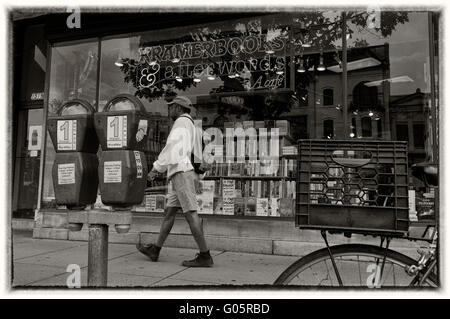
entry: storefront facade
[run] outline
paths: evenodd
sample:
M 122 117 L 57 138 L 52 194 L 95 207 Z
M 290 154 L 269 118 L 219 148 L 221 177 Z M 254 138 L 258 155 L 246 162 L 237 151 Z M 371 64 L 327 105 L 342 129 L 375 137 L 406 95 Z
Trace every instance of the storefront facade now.
M 317 232 L 297 230 L 293 223 L 296 192 L 296 141 L 300 139 L 375 140 L 407 140 L 409 164 L 430 161 L 437 163 L 438 56 L 438 15 L 430 12 L 346 12 L 336 10 L 326 11 L 287 12 L 250 14 L 202 14 L 188 20 L 180 14 L 158 13 L 152 24 L 130 19 L 120 27 L 100 27 L 65 35 L 50 24 L 46 26 L 49 44 L 46 51 L 45 93 L 43 97 L 41 147 L 38 151 L 41 159 L 35 197 L 34 236 L 38 238 L 53 238 L 73 240 L 87 239 L 87 231 L 72 232 L 67 229 L 67 209 L 56 205 L 51 171 L 56 152 L 46 131 L 45 119 L 54 115 L 60 104 L 75 98 L 86 100 L 99 112 L 116 95 L 124 93 L 138 97 L 149 114 L 150 124 L 147 158 L 150 166 L 163 146 L 170 130 L 165 99 L 176 94 L 187 96 L 197 108 L 195 118 L 201 121 L 202 129 L 222 142 L 215 149 L 215 163 L 205 178 L 203 194 L 199 195 L 200 212 L 206 237 L 212 249 L 217 249 L 275 254 L 300 254 L 298 242 L 320 240 Z M 164 206 L 164 177 L 149 184 L 143 204 L 133 207 L 133 224 L 128 234 L 111 234 L 111 241 L 129 243 L 153 241 L 158 232 Z M 252 143 L 244 139 L 243 156 L 239 158 L 239 143 L 227 143 L 228 132 L 254 127 L 259 144 L 255 144 L 255 159 L 249 156 Z M 180 214 L 167 244 L 179 247 L 196 247 L 187 225 Z M 419 181 L 410 175 L 408 186 L 418 194 L 429 193 Z M 27 145 L 31 153 L 34 126 L 29 124 L 30 138 Z M 87 209 L 104 208 L 98 193 L 98 202 Z M 31 193 L 19 187 L 15 197 Z M 270 140 L 271 132 L 277 132 L 279 136 L 275 143 Z M 273 155 L 269 160 L 262 160 L 266 154 Z M 410 216 L 411 222 L 416 218 L 413 212 Z

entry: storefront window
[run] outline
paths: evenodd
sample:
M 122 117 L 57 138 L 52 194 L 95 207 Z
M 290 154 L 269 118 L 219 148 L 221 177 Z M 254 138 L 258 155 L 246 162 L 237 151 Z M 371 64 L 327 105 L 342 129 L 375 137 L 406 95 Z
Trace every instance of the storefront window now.
M 431 105 L 432 87 L 430 72 L 430 64 L 433 58 L 430 54 L 430 46 L 432 32 L 428 29 L 431 16 L 429 12 L 375 11 L 370 13 L 352 12 L 347 13 L 347 44 L 348 74 L 347 79 L 349 112 L 355 112 L 360 119 L 362 133 L 354 138 L 406 141 L 408 146 L 409 191 L 409 203 L 415 202 L 415 205 L 410 205 L 410 219 L 414 221 L 430 208 L 424 198 L 434 198 L 434 187 L 428 187 L 411 175 L 411 166 L 433 158 L 433 138 L 428 132 L 436 130 L 432 117 L 433 111 Z M 371 130 L 376 127 L 377 133 Z
M 221 134 L 215 165 L 205 180 L 205 188 L 210 190 L 201 200 L 203 214 L 292 217 L 295 194 L 296 144 L 297 139 L 340 139 L 407 140 L 413 162 L 420 162 L 430 155 L 431 121 L 422 122 L 430 113 L 430 70 L 428 14 L 419 12 L 377 12 L 374 16 L 366 12 L 344 12 L 335 10 L 264 15 L 244 19 L 145 32 L 101 39 L 100 82 L 96 81 L 97 42 L 55 47 L 52 51 L 52 65 L 50 81 L 49 115 L 54 114 L 62 101 L 76 97 L 86 99 L 101 111 L 110 99 L 118 94 L 127 93 L 139 97 L 150 116 L 147 160 L 150 166 L 163 147 L 170 130 L 166 102 L 176 95 L 186 95 L 198 109 L 192 116 L 201 122 L 203 130 L 218 129 Z M 279 159 L 275 168 L 260 158 L 257 164 L 248 159 L 250 150 L 245 150 L 245 162 L 237 163 L 236 153 L 225 161 L 227 150 L 225 143 L 226 129 L 255 128 L 259 141 L 265 130 L 279 129 Z M 53 147 L 48 141 L 43 199 L 48 201 L 52 197 L 51 166 Z M 149 187 L 165 186 L 166 180 L 153 182 Z M 347 59 L 346 76 L 343 71 L 344 55 Z M 347 46 L 343 48 L 343 25 Z
M 48 117 L 57 115 L 59 108 L 63 103 L 72 99 L 82 99 L 88 101 L 92 106 L 96 107 L 97 103 L 96 98 L 97 72 L 98 58 L 98 41 L 90 41 L 79 44 L 65 45 L 60 45 L 52 48 L 51 55 L 50 80 L 48 106 Z M 42 208 L 48 208 L 55 207 L 54 198 L 54 193 L 52 177 L 52 168 L 55 157 L 55 151 L 49 135 L 47 133 L 46 144 L 46 150 L 42 198 Z

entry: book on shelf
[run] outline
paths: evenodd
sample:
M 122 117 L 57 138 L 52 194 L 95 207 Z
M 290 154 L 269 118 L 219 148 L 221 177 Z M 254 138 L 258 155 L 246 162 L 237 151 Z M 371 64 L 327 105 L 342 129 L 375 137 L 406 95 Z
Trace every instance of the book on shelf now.
M 222 197 L 214 197 L 213 200 L 213 213 L 219 215 L 223 214 L 223 202 Z
M 220 179 L 216 179 L 215 181 L 214 179 L 214 196 L 217 197 L 221 197 L 222 193 L 222 186 L 221 181 Z
M 242 163 L 232 162 L 234 163 L 229 163 L 228 177 L 229 176 L 242 176 L 243 172 L 243 163 Z
M 260 163 L 260 175 L 263 176 L 268 176 L 272 175 L 272 171 L 271 162 L 270 160 L 261 160 Z
M 256 180 L 253 180 L 249 181 L 248 195 L 250 197 L 256 197 L 257 195 L 257 182 Z
M 235 196 L 235 180 L 223 179 L 222 182 L 222 197 L 225 198 L 234 198 Z
M 165 195 L 161 194 L 146 194 L 145 197 L 145 211 L 150 212 L 158 212 L 163 213 L 165 209 L 165 201 L 166 199 Z
M 262 195 L 262 182 L 263 181 L 259 180 L 254 181 L 256 182 L 255 187 L 256 187 L 254 193 L 256 197 L 261 197 Z
M 279 217 L 280 215 L 279 210 L 279 206 L 280 198 L 276 197 L 271 197 L 269 203 L 269 216 L 274 217 Z
M 269 205 L 268 198 L 265 198 L 257 197 L 256 202 L 256 216 L 268 216 L 269 214 Z
M 245 198 L 241 197 L 238 197 L 234 198 L 234 214 L 237 216 L 244 216 L 245 212 Z
M 252 163 L 248 161 L 246 161 L 243 165 L 243 175 L 246 176 L 252 176 Z
M 270 181 L 269 180 L 270 197 L 279 197 L 280 195 L 279 191 L 279 187 L 280 181 L 274 180 Z
M 298 155 L 298 150 L 296 146 L 283 146 L 281 150 L 282 150 L 282 155 Z
M 234 199 L 236 198 L 231 198 L 223 197 L 223 207 L 222 214 L 225 215 L 234 215 Z
M 245 207 L 245 216 L 256 216 L 256 197 L 248 197 L 244 199 L 246 203 Z
M 293 217 L 294 215 L 294 200 L 291 198 L 280 198 L 279 209 L 280 217 Z
M 224 163 L 220 163 L 220 176 L 229 176 L 229 164 L 231 164 L 226 162 Z
M 201 189 L 201 193 L 197 195 L 198 213 L 205 214 L 213 214 L 213 201 L 214 195 L 215 181 L 211 180 L 202 180 L 201 182 L 200 180 Z
M 245 182 L 241 180 L 235 180 L 235 197 L 244 197 L 244 184 Z

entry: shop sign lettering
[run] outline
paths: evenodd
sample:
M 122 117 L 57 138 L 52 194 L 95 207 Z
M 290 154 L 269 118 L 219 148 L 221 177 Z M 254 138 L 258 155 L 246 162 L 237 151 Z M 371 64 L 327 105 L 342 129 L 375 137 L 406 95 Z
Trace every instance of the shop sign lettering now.
M 166 80 L 175 80 L 178 75 L 187 78 L 201 77 L 209 75 L 212 71 L 217 76 L 238 75 L 246 90 L 266 88 L 276 88 L 282 86 L 284 82 L 286 61 L 284 56 L 272 56 L 265 53 L 269 48 L 275 53 L 285 50 L 285 39 L 281 37 L 275 37 L 268 43 L 266 35 L 252 36 L 240 38 L 236 37 L 225 39 L 197 42 L 192 42 L 139 48 L 138 77 L 138 83 L 139 89 L 150 88 L 154 87 L 158 82 Z M 245 59 L 227 61 L 211 58 L 219 58 L 228 54 L 235 58 L 241 53 L 258 56 L 259 58 L 252 57 Z M 274 71 L 274 67 L 277 72 L 277 76 L 255 75 L 255 72 L 265 72 Z M 176 57 L 180 62 L 171 62 Z
M 197 59 L 206 59 L 216 57 L 221 57 L 227 54 L 234 55 L 241 53 L 250 54 L 262 53 L 271 48 L 274 52 L 281 51 L 285 48 L 285 39 L 281 37 L 274 37 L 271 42 L 266 41 L 267 36 L 262 34 L 258 36 L 252 35 L 242 38 L 237 37 L 207 41 L 182 43 L 178 44 L 169 44 L 162 46 L 156 46 L 139 48 L 139 54 L 141 58 L 141 63 L 143 59 L 149 64 L 153 61 L 161 62 L 168 61 L 178 58 L 182 60 Z

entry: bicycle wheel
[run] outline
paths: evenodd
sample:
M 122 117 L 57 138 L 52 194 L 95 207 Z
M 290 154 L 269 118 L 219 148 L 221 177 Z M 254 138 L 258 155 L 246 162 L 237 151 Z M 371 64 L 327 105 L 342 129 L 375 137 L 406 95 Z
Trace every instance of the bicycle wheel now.
M 348 287 L 364 287 L 368 288 L 381 287 L 408 287 L 414 278 L 406 273 L 405 267 L 417 263 L 414 259 L 394 251 L 376 246 L 360 244 L 345 244 L 330 247 L 339 273 L 342 281 L 342 285 Z M 291 285 L 315 287 L 322 286 L 338 287 L 339 283 L 327 248 L 324 248 L 311 253 L 296 261 L 283 272 L 277 279 L 274 284 L 277 285 Z M 424 284 L 431 287 L 437 287 L 437 279 L 435 273 L 431 273 L 427 278 Z M 383 257 L 387 256 L 383 270 L 381 272 Z

